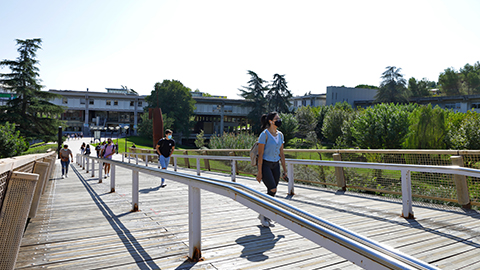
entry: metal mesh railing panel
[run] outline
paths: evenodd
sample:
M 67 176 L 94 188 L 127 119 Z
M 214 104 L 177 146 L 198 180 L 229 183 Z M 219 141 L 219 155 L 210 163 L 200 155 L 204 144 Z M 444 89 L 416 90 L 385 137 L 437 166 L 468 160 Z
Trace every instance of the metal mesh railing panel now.
M 0 216 L 0 269 L 12 269 L 14 268 L 20 245 L 30 208 L 36 183 L 37 180 L 25 179 L 19 173 L 18 177 L 12 174 L 12 178 L 9 181 L 8 186 Z
M 0 209 L 1 209 L 5 195 L 7 187 L 10 171 L 8 171 L 1 174 L 0 175 Z
M 33 171 L 33 167 L 34 169 L 35 162 L 30 162 L 28 163 L 27 163 L 21 166 L 14 169 L 13 171 L 23 172 L 32 173 Z

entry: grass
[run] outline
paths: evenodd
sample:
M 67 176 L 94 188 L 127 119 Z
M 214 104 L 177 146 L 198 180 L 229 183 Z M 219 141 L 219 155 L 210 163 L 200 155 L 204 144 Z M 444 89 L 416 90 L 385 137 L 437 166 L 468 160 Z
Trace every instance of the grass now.
M 48 151 L 49 150 L 56 151 L 57 147 L 57 144 L 55 143 L 51 143 L 43 145 L 40 145 L 44 143 L 36 144 L 41 146 L 31 147 L 26 151 L 21 154 L 21 155 L 25 155 L 41 153 L 47 153 Z

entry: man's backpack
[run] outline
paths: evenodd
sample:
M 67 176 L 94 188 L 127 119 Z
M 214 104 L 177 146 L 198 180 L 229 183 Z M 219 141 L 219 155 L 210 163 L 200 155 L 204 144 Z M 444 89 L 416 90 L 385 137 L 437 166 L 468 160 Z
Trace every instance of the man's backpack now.
M 258 144 L 259 144 L 257 140 L 250 150 L 250 154 L 251 164 L 253 166 L 257 166 L 258 164 Z M 266 134 L 266 138 L 265 145 L 268 140 L 268 134 Z

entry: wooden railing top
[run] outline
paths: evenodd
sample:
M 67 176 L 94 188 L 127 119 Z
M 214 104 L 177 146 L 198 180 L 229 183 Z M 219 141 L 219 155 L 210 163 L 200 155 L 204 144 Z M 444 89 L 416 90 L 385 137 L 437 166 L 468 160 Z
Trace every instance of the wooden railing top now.
M 461 155 L 480 155 L 480 150 L 435 150 L 413 149 L 284 149 L 285 152 L 302 152 L 325 153 L 372 153 L 395 154 L 438 154 Z M 175 151 L 203 152 L 233 152 L 231 151 L 240 152 L 249 152 L 251 149 L 189 149 L 181 150 L 177 149 Z M 153 152 L 153 149 L 131 148 L 129 149 L 138 149 L 143 151 L 148 150 Z
M 33 154 L 8 158 L 0 159 L 0 174 L 9 171 L 13 171 L 14 169 L 22 166 L 29 163 L 55 154 L 55 152 L 51 152 L 49 153 Z

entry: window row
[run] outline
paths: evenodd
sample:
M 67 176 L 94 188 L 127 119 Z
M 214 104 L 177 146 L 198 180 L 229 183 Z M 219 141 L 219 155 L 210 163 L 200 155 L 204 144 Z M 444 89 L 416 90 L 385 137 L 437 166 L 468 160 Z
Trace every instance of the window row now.
M 112 106 L 112 100 L 106 100 L 106 106 Z M 68 99 L 66 98 L 62 98 L 62 104 L 68 104 Z M 89 99 L 89 105 L 93 105 L 95 104 L 95 100 L 93 99 Z M 80 104 L 84 105 L 86 103 L 85 99 L 80 99 Z M 113 106 L 118 106 L 118 100 L 113 100 Z M 135 101 L 130 101 L 130 107 L 134 107 L 135 105 Z M 138 106 L 141 107 L 143 106 L 143 102 L 142 101 L 138 101 Z

